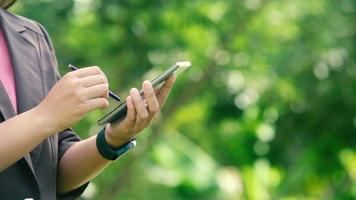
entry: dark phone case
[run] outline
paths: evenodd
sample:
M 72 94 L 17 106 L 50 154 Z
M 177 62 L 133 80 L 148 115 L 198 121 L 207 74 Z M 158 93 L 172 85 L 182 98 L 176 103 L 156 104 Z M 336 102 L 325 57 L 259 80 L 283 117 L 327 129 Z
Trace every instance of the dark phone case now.
M 107 115 L 98 121 L 99 126 L 100 125 L 103 125 L 107 123 L 117 123 L 121 121 L 126 117 L 127 113 L 127 105 L 126 101 L 125 101 L 113 110 L 107 114 Z M 106 119 L 106 116 L 107 116 L 115 112 L 115 114 L 111 117 Z

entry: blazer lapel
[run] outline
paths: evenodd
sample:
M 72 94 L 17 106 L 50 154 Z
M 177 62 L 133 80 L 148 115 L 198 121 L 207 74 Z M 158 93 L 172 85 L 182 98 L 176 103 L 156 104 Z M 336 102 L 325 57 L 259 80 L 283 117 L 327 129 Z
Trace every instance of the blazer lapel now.
M 13 106 L 9 97 L 3 85 L 0 80 L 0 111 L 3 116 L 5 120 L 10 118 L 16 115 L 15 110 L 14 111 Z
M 31 30 L 27 30 L 26 27 L 4 10 L 0 10 L 0 18 L 2 22 L 4 34 L 6 39 L 14 71 L 15 81 L 16 85 L 17 105 L 18 114 L 26 111 L 36 106 L 43 97 L 43 86 L 42 82 L 38 51 L 35 44 L 36 36 Z M 1 110 L 5 118 L 7 117 L 11 117 L 14 113 L 13 109 L 9 109 L 11 102 L 7 96 L 7 101 L 1 101 Z M 32 162 L 29 153 L 24 157 L 32 171 L 35 174 Z M 2 88 L 0 85 L 0 93 Z

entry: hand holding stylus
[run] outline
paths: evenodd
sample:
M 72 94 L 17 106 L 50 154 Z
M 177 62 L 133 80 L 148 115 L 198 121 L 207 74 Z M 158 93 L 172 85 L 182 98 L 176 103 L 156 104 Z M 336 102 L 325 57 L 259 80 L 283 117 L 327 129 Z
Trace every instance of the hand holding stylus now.
M 109 91 L 109 96 L 115 100 L 119 102 L 121 101 L 121 98 L 117 95 L 111 91 Z M 69 64 L 68 67 L 73 71 L 78 70 L 78 68 L 71 64 Z
M 53 87 L 41 103 L 35 108 L 44 123 L 53 129 L 48 132 L 56 133 L 72 126 L 85 116 L 90 111 L 100 108 L 106 108 L 109 104 L 107 99 L 109 93 L 107 79 L 99 67 L 86 67 L 68 73 L 61 78 Z

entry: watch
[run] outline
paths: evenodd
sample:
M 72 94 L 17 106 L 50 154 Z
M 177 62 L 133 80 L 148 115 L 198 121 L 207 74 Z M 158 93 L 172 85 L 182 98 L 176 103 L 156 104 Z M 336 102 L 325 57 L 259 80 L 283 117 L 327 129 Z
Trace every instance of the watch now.
M 113 148 L 108 145 L 105 138 L 105 128 L 103 128 L 98 134 L 96 140 L 96 145 L 99 152 L 103 157 L 109 160 L 115 160 L 123 154 L 129 150 L 136 146 L 136 141 L 137 140 L 133 139 L 127 143 L 116 149 Z

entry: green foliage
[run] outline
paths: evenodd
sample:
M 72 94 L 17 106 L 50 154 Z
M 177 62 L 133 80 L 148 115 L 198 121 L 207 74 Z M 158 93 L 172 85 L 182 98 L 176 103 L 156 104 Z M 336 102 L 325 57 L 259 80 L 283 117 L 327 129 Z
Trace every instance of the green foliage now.
M 333 1 L 329 0 L 310 1 L 306 0 L 227 0 L 223 1 L 203 0 L 192 1 L 62 0 L 28 0 L 18 2 L 13 11 L 38 21 L 45 25 L 53 39 L 62 73 L 66 72 L 65 66 L 70 63 L 82 66 L 99 65 L 108 77 L 111 88 L 123 97 L 131 87 L 140 87 L 142 81 L 176 61 L 191 60 L 193 64 L 191 69 L 180 76 L 160 116 L 152 127 L 140 134 L 137 148 L 106 169 L 89 187 L 83 199 L 279 199 L 356 199 L 356 31 L 355 27 L 356 11 L 356 0 Z M 97 111 L 90 114 L 74 128 L 84 138 L 96 133 L 99 127 L 94 124 L 106 111 Z

